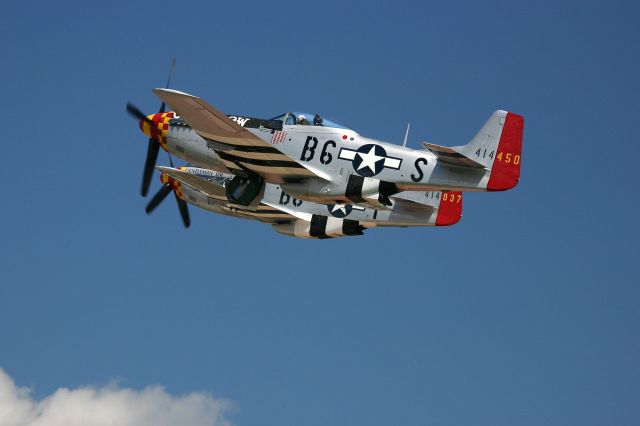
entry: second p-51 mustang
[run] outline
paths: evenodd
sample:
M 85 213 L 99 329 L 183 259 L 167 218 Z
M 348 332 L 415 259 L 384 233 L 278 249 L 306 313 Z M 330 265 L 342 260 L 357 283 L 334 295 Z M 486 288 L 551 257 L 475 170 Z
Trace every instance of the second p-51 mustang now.
M 188 203 L 212 212 L 247 219 L 257 220 L 272 225 L 274 230 L 282 234 L 295 237 L 319 239 L 361 235 L 366 228 L 385 227 L 449 226 L 458 222 L 462 212 L 462 194 L 458 192 L 402 192 L 392 196 L 393 208 L 382 210 L 346 204 L 332 204 L 326 205 L 297 199 L 284 192 L 279 185 L 266 183 L 260 196 L 248 206 L 232 203 L 229 196 L 239 189 L 233 176 L 211 170 L 191 167 L 156 167 L 161 173 L 162 188 L 153 196 L 146 208 L 147 213 L 151 213 L 170 193 L 174 192 L 184 224 L 189 227 L 190 218 L 186 205 Z

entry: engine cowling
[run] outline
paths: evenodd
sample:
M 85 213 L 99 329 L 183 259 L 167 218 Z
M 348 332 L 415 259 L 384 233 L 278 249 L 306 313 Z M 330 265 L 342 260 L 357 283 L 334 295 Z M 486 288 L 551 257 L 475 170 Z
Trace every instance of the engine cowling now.
M 273 225 L 274 230 L 284 235 L 302 238 L 313 238 L 318 239 L 333 238 L 343 236 L 350 236 L 363 235 L 364 226 L 360 225 L 358 221 L 318 215 L 313 215 L 311 221 L 308 221 L 299 219 L 295 221 Z

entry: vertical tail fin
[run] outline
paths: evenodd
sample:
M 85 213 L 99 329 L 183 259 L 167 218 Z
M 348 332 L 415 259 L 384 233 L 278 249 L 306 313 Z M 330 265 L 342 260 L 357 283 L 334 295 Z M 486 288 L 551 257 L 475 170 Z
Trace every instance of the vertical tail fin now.
M 522 143 L 524 123 L 524 118 L 517 114 L 505 111 L 499 110 L 494 113 L 470 142 L 462 147 L 455 148 L 458 152 L 482 165 L 492 171 L 487 186 L 487 191 L 502 191 L 510 189 L 517 185 L 519 180 L 522 149 Z
M 510 189 L 517 185 L 520 175 L 524 118 L 518 114 L 499 110 L 494 113 L 469 143 L 463 146 L 448 147 L 422 142 L 423 146 L 437 156 L 440 162 L 462 167 L 485 169 L 490 171 L 490 176 L 479 187 L 488 191 L 502 191 Z
M 436 221 L 436 226 L 449 226 L 458 222 L 462 215 L 462 193 L 455 191 L 444 191 L 446 192 L 441 192 L 441 194 Z

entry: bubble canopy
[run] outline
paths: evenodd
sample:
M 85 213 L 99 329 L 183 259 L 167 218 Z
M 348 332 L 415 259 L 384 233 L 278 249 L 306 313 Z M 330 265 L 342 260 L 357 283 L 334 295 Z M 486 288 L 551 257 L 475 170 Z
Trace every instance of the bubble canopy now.
M 296 112 L 289 112 L 276 116 L 270 120 L 277 120 L 282 121 L 283 125 L 298 125 L 319 126 L 343 129 L 354 130 L 347 126 L 326 118 L 319 115 L 306 112 L 294 111 Z

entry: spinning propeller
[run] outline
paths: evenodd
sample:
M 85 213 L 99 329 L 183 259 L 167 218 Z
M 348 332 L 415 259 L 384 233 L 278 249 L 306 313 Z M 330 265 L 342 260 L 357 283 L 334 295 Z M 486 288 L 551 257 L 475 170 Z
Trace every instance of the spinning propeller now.
M 144 124 L 148 125 L 151 131 L 150 137 L 148 142 L 147 155 L 146 157 L 141 188 L 141 194 L 144 198 L 147 195 L 157 158 L 160 146 L 159 142 L 156 139 L 157 135 L 154 134 L 154 129 L 157 129 L 157 124 L 147 116 L 138 108 L 130 102 L 127 102 L 126 111 L 133 117 L 140 121 L 141 130 Z M 170 68 L 168 79 L 166 84 L 166 88 L 169 87 L 176 60 L 173 58 Z M 158 114 L 164 113 L 166 103 L 162 102 Z
M 190 218 L 186 202 L 182 199 L 178 193 L 180 190 L 180 183 L 169 176 L 162 174 L 161 179 L 163 186 L 151 199 L 145 208 L 146 214 L 151 214 L 156 207 L 167 197 L 169 193 L 173 191 L 185 229 L 190 226 Z M 173 169 L 174 167 L 171 156 L 169 156 L 170 165 Z
M 141 189 L 141 194 L 144 198 L 147 195 L 160 148 L 160 144 L 158 130 L 158 124 L 133 104 L 127 101 L 126 110 L 132 117 L 138 120 L 141 130 L 145 131 L 145 125 L 148 126 L 148 133 L 150 137 L 148 141 L 147 153 L 144 168 Z M 162 174 L 161 179 L 163 186 L 152 198 L 145 208 L 146 213 L 149 214 L 166 198 L 169 193 L 173 191 L 176 199 L 183 223 L 187 229 L 190 225 L 190 219 L 187 204 L 178 194 L 180 184 L 168 176 Z M 168 78 L 165 87 L 169 88 L 176 60 L 173 58 L 170 68 Z M 162 102 L 158 112 L 159 115 L 165 112 L 165 103 Z M 170 165 L 174 167 L 171 155 L 168 153 Z

